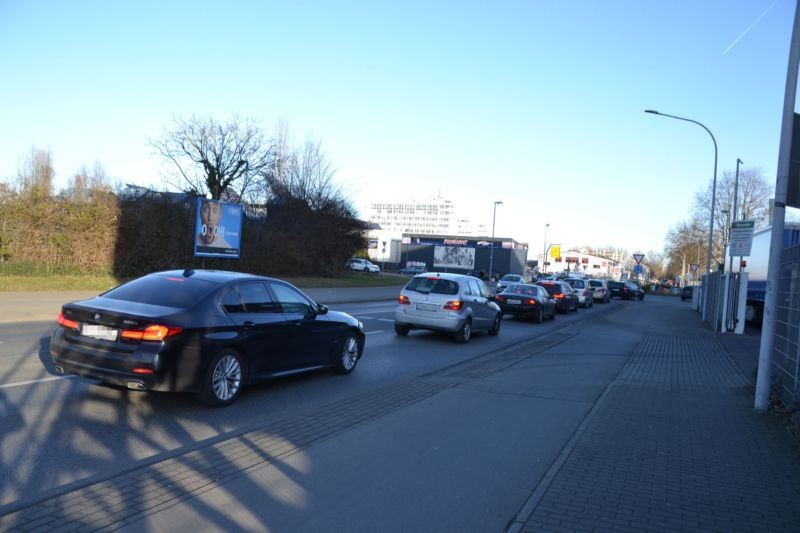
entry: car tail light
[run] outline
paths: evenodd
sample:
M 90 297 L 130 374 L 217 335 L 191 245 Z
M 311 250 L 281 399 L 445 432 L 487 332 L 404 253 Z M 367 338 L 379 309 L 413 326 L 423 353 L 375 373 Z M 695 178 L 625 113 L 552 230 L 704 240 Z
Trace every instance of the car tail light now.
M 629 290 L 627 286 L 623 288 L 623 292 L 629 292 Z
M 153 374 L 154 370 L 150 368 L 143 368 L 137 367 L 132 369 L 132 372 L 136 374 Z
M 162 325 L 155 324 L 147 326 L 144 330 L 133 329 L 123 330 L 120 335 L 122 339 L 141 341 L 159 341 L 171 336 L 177 335 L 182 332 L 182 328 L 172 328 Z
M 446 303 L 443 305 L 443 309 L 447 310 L 460 311 L 463 307 L 463 302 L 459 300 L 455 300 L 457 301 L 450 301 Z
M 535 305 L 537 303 L 536 300 L 532 299 L 528 299 L 524 302 L 528 305 Z
M 71 329 L 78 329 L 78 322 L 73 320 L 67 319 L 60 311 L 57 318 L 57 323 L 63 327 Z
M 552 296 L 556 299 L 564 299 L 565 295 L 563 293 L 559 293 Z
M 501 295 L 496 295 L 495 298 L 496 301 L 499 302 L 503 302 L 505 299 L 506 298 Z
M 402 305 L 410 305 L 411 303 L 409 296 L 401 295 L 399 297 L 399 304 Z

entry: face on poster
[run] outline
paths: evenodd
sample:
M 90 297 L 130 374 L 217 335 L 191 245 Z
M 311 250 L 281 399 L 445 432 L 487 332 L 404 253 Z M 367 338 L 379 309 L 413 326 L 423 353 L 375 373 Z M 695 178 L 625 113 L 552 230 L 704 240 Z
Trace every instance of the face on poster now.
M 240 254 L 241 231 L 243 214 L 243 206 L 236 204 L 231 204 L 203 198 L 198 198 L 196 207 L 195 256 L 238 258 Z

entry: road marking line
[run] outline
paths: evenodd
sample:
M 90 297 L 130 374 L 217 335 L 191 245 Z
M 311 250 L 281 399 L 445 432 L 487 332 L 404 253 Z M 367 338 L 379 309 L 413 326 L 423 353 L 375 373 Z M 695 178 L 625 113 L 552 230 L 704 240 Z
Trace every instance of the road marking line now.
M 376 331 L 371 331 L 364 333 L 367 335 L 373 334 L 376 333 L 382 333 L 385 331 L 383 330 L 374 330 Z
M 45 378 L 37 380 L 33 380 L 0 385 L 0 389 L 11 388 L 11 387 L 22 386 L 41 383 L 57 380 L 70 379 L 77 377 L 78 376 L 55 376 L 53 377 Z
M 392 319 L 389 319 L 384 318 L 380 319 L 377 320 L 381 321 L 388 322 L 393 322 L 396 320 Z

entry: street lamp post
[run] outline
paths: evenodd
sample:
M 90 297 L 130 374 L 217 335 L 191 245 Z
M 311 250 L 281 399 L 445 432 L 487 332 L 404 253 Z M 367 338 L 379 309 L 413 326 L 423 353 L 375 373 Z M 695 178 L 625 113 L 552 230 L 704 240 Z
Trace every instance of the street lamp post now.
M 491 280 L 493 276 L 493 258 L 495 230 L 496 211 L 497 205 L 502 205 L 503 201 L 495 201 L 494 204 L 493 211 L 492 234 L 490 254 L 490 261 L 489 276 Z
M 715 138 L 711 132 L 706 126 L 699 122 L 691 119 L 662 113 L 656 110 L 644 110 L 648 113 L 663 116 L 689 122 L 701 126 L 710 136 L 714 146 L 714 168 L 712 190 L 712 201 L 709 219 L 709 238 L 707 254 L 706 273 L 709 277 L 711 273 L 711 265 L 715 207 L 716 193 L 716 185 L 717 167 L 718 153 L 717 144 Z M 703 298 L 704 302 L 702 313 L 702 319 L 705 320 L 707 312 L 707 298 Z M 707 284 L 705 284 L 706 288 L 705 292 L 707 295 Z
M 542 266 L 544 270 L 543 273 L 547 274 L 546 273 L 546 255 L 547 247 L 546 243 L 547 231 L 551 224 L 547 223 L 546 223 L 545 227 L 544 238 L 543 249 L 542 262 Z
M 735 179 L 734 196 L 733 201 L 733 212 L 732 221 L 735 222 L 737 221 L 737 211 L 738 189 L 739 165 L 743 163 L 738 157 L 737 162 L 736 168 Z M 733 257 L 732 252 L 730 255 L 729 272 L 732 272 L 733 262 Z

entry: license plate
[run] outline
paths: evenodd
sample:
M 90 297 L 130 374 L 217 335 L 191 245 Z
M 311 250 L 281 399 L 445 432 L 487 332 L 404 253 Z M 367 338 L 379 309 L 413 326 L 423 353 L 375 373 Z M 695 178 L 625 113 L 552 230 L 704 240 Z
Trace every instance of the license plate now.
M 117 339 L 118 331 L 119 330 L 100 325 L 83 324 L 81 330 L 81 334 L 90 337 L 105 340 L 115 341 Z
M 508 304 L 512 304 L 517 305 L 522 303 L 521 300 L 517 299 L 508 299 L 507 302 Z
M 417 303 L 416 305 L 416 309 L 418 310 L 427 311 L 437 311 L 439 306 L 434 304 Z

